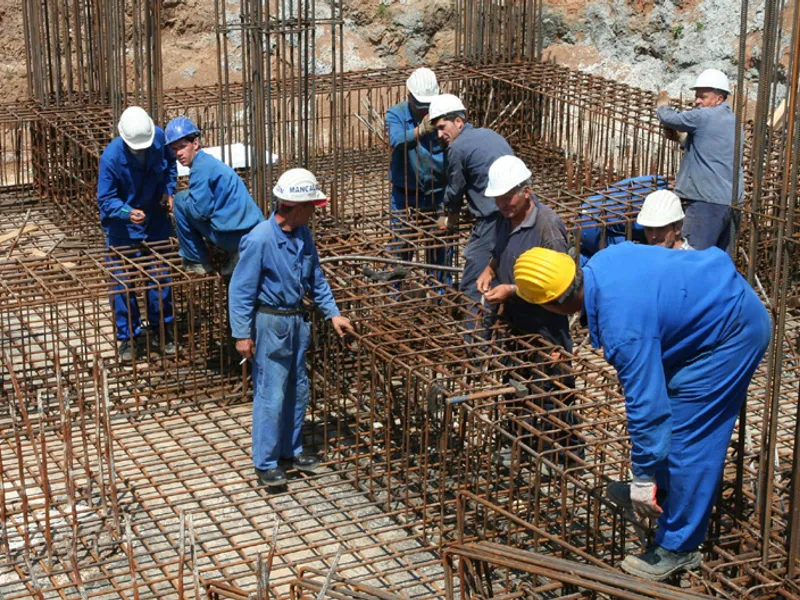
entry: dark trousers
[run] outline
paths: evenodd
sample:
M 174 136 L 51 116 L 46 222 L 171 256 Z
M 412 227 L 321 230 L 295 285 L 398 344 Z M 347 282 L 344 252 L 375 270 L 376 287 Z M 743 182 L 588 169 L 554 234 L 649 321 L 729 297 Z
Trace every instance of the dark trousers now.
M 684 237 L 695 250 L 704 250 L 710 247 L 715 246 L 731 253 L 735 233 L 738 228 L 738 211 L 734 211 L 730 206 L 699 201 L 683 200 L 685 216 L 682 231 Z M 737 213 L 735 218 L 733 212 Z

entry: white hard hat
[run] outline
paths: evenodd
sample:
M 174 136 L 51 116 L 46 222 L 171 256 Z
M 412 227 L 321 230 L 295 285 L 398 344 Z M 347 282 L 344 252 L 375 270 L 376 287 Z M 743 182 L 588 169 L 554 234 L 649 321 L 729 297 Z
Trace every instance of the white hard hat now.
M 433 71 L 427 68 L 423 67 L 415 70 L 408 78 L 406 84 L 408 90 L 420 104 L 429 104 L 435 96 L 439 95 L 440 89 L 436 77 Z
M 530 178 L 532 174 L 521 159 L 511 155 L 498 157 L 491 165 L 488 174 L 488 185 L 484 194 L 486 197 L 497 197 L 507 193 Z
M 429 119 L 432 121 L 445 115 L 456 112 L 466 112 L 466 109 L 461 101 L 457 96 L 450 94 L 443 94 L 435 97 L 431 102 L 429 109 Z
M 122 114 L 118 124 L 118 132 L 127 146 L 134 150 L 143 150 L 148 148 L 152 145 L 155 134 L 155 126 L 153 121 L 143 108 L 136 106 L 131 106 L 125 110 Z
M 637 217 L 637 224 L 644 227 L 662 227 L 683 220 L 685 216 L 681 206 L 680 198 L 672 192 L 666 189 L 662 189 L 651 193 L 646 198 Z
M 327 202 L 327 196 L 320 189 L 316 177 L 308 170 L 301 168 L 295 168 L 287 171 L 281 175 L 273 189 L 274 195 L 281 200 L 298 203 L 314 202 L 318 206 L 324 206 Z
M 710 88 L 720 90 L 727 93 L 730 93 L 729 82 L 728 78 L 722 71 L 715 69 L 705 69 L 698 77 L 695 83 L 690 89 L 705 88 Z

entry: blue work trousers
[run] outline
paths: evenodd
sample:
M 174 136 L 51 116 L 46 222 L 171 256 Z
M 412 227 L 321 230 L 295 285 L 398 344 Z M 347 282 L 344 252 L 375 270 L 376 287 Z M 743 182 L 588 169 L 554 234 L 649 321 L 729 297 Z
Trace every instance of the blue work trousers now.
M 465 263 L 460 282 L 459 290 L 467 296 L 472 302 L 480 303 L 482 294 L 477 290 L 477 280 L 490 261 L 492 257 L 496 239 L 496 227 L 501 217 L 500 212 L 496 212 L 491 215 L 477 220 L 474 226 L 464 252 Z M 477 315 L 466 324 L 469 328 L 474 330 L 479 324 Z M 485 329 L 491 325 L 491 315 L 488 313 L 482 324 Z
M 737 224 L 737 220 L 732 219 L 732 210 L 730 206 L 697 201 L 688 201 L 683 201 L 685 216 L 682 229 L 683 236 L 695 250 L 704 250 L 714 245 L 730 254 Z
M 391 199 L 392 219 L 392 229 L 397 232 L 398 243 L 393 244 L 392 251 L 403 250 L 410 247 L 409 243 L 402 241 L 404 225 L 399 221 L 398 216 L 409 216 L 402 213 L 408 208 L 415 208 L 420 211 L 429 213 L 435 220 L 443 215 L 443 192 L 424 194 L 417 190 L 406 190 L 397 186 L 393 186 Z M 428 264 L 447 265 L 452 264 L 453 249 L 444 247 L 426 251 L 425 260 Z M 398 259 L 408 261 L 412 259 L 412 251 L 403 251 L 396 254 Z M 450 274 L 439 272 L 436 277 L 440 281 L 450 281 Z
M 207 239 L 214 245 L 230 253 L 237 252 L 241 238 L 249 232 L 249 230 L 222 232 L 214 230 L 211 226 L 210 221 L 197 219 L 191 215 L 187 207 L 188 194 L 185 190 L 175 195 L 173 203 L 173 212 L 179 244 L 179 254 L 185 259 L 193 262 L 208 264 L 210 260 L 205 240 Z
M 699 356 L 671 373 L 667 372 L 667 387 L 672 413 L 672 435 L 666 464 L 656 470 L 657 487 L 667 492 L 666 498 L 662 503 L 663 514 L 659 519 L 656 543 L 674 552 L 695 551 L 704 541 L 719 486 L 734 425 L 746 395 L 750 381 L 768 346 L 771 328 L 768 313 L 755 294 L 748 293 L 732 324 L 732 333 L 714 349 Z
M 253 363 L 254 400 L 253 405 L 252 440 L 253 461 L 256 468 L 264 470 L 277 467 L 279 458 L 291 459 L 302 453 L 302 429 L 309 398 L 309 383 L 305 362 L 305 354 L 310 342 L 310 323 L 304 315 L 274 315 L 258 312 L 256 318 L 256 348 Z
M 112 292 L 110 300 L 115 319 L 117 339 L 122 341 L 138 336 L 141 332 L 141 313 L 137 299 L 135 286 L 130 280 L 130 274 L 136 270 L 127 260 L 142 258 L 148 251 L 141 243 L 168 240 L 172 229 L 165 213 L 154 218 L 147 225 L 147 238 L 143 240 L 107 237 L 106 244 L 108 248 L 125 248 L 123 260 L 116 257 L 107 257 L 106 263 L 112 276 L 110 283 Z M 173 305 L 171 283 L 166 264 L 158 262 L 148 262 L 147 269 L 150 278 L 145 287 L 147 320 L 149 328 L 154 330 L 158 329 L 162 320 L 166 324 L 173 322 Z

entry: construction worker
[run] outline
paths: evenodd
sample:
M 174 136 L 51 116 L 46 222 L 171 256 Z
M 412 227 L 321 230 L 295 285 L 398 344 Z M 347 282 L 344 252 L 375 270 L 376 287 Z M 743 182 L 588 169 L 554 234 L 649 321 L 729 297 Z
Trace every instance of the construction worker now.
M 672 249 L 691 250 L 693 249 L 682 235 L 682 224 L 685 216 L 681 206 L 680 198 L 669 190 L 659 190 L 647 196 L 637 217 L 637 224 L 644 228 L 644 232 L 648 244 L 661 246 Z
M 242 180 L 231 167 L 202 150 L 200 144 L 200 131 L 191 119 L 182 115 L 171 120 L 165 130 L 166 140 L 181 165 L 191 169 L 189 177 L 189 188 L 176 194 L 174 198 L 173 212 L 184 270 L 192 273 L 207 274 L 213 272 L 205 239 L 228 253 L 228 259 L 221 269 L 222 275 L 230 275 L 238 259 L 238 246 L 242 237 L 264 220 L 263 214 L 250 195 Z
M 569 255 L 542 248 L 531 249 L 518 259 L 514 271 L 517 293 L 525 300 L 562 315 L 584 311 L 592 345 L 603 349 L 606 360 L 616 368 L 624 394 L 631 449 L 633 480 L 629 486 L 616 482 L 608 487 L 608 497 L 646 517 L 659 519 L 655 545 L 639 556 L 627 555 L 621 566 L 627 572 L 650 580 L 663 580 L 674 573 L 699 566 L 702 558 L 698 548 L 704 540 L 721 478 L 732 431 L 752 377 L 767 348 L 770 337 L 770 317 L 758 297 L 723 251 L 714 247 L 702 252 L 677 252 L 661 247 L 626 242 L 600 251 L 581 270 Z
M 742 201 L 744 191 L 743 172 L 740 164 L 734 169 L 736 126 L 735 116 L 726 100 L 730 92 L 728 77 L 718 69 L 707 69 L 700 74 L 692 88 L 695 93 L 695 110 L 681 112 L 669 106 L 670 99 L 664 91 L 660 93 L 656 102 L 658 118 L 671 137 L 679 136 L 684 152 L 675 185 L 675 192 L 684 203 L 685 216 L 683 234 L 694 249 L 701 250 L 715 246 L 731 252 L 738 216 L 733 216 L 731 207 L 734 176 L 739 179 L 737 203 Z
M 292 462 L 296 469 L 312 472 L 319 464 L 318 456 L 303 452 L 302 427 L 309 398 L 309 385 L 304 356 L 310 341 L 310 322 L 302 303 L 304 296 L 309 295 L 340 337 L 355 333 L 349 320 L 340 314 L 330 288 L 321 269 L 317 252 L 308 224 L 316 206 L 324 206 L 328 202 L 312 173 L 304 169 L 291 169 L 281 175 L 272 191 L 280 205 L 273 215 L 242 238 L 239 249 L 240 259 L 233 273 L 229 293 L 230 320 L 237 351 L 245 358 L 253 361 L 254 394 L 252 439 L 255 470 L 260 481 L 269 488 L 286 484 L 286 475 L 279 463 L 281 459 Z
M 105 233 L 107 248 L 130 247 L 125 254 L 133 259 L 148 251 L 143 243 L 169 240 L 172 230 L 167 208 L 175 192 L 177 181 L 177 167 L 175 158 L 166 143 L 164 133 L 141 107 L 131 106 L 123 112 L 118 124 L 119 137 L 113 139 L 101 155 L 97 186 L 98 203 L 101 223 Z M 125 282 L 124 271 L 114 271 L 113 290 L 126 292 L 113 294 L 111 298 L 115 319 L 119 359 L 124 362 L 131 362 L 135 350 L 144 351 L 138 341 L 143 328 L 136 296 Z M 173 320 L 172 294 L 168 278 L 158 275 L 161 286 L 148 288 L 146 295 L 148 325 L 152 333 L 149 339 L 154 350 L 159 350 L 167 354 L 175 354 L 174 335 L 170 324 Z M 151 270 L 163 270 L 163 265 L 151 264 Z M 160 333 L 162 321 L 164 325 L 163 341 Z
M 445 183 L 444 152 L 441 146 L 437 143 L 436 134 L 428 115 L 429 105 L 433 98 L 439 94 L 439 86 L 434 72 L 425 67 L 414 70 L 407 80 L 408 100 L 393 106 L 387 111 L 385 121 L 386 133 L 392 152 L 388 178 L 392 184 L 391 207 L 394 214 L 410 207 L 433 213 L 436 217 L 442 210 Z M 425 259 L 436 264 L 444 264 L 446 258 L 444 247 Z M 410 261 L 410 252 L 401 252 L 399 258 Z M 392 223 L 396 228 L 399 221 L 395 218 Z
M 444 200 L 446 216 L 439 221 L 442 229 L 457 230 L 463 200 L 466 195 L 469 212 L 477 219 L 464 252 L 465 262 L 459 289 L 474 302 L 480 302 L 481 294 L 477 288 L 477 280 L 491 259 L 495 244 L 496 227 L 502 216 L 499 212 L 494 198 L 485 194 L 489 178 L 489 168 L 500 156 L 513 155 L 512 149 L 503 137 L 491 130 L 484 128 L 476 128 L 467 121 L 467 111 L 460 99 L 452 94 L 442 94 L 432 100 L 428 117 L 438 133 L 438 139 L 447 147 L 447 183 Z

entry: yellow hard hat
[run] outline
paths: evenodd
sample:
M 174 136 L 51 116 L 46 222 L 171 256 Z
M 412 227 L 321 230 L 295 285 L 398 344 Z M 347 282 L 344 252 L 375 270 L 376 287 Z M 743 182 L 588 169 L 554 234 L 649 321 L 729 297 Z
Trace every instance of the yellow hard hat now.
M 533 304 L 543 304 L 551 302 L 560 297 L 569 287 L 574 279 L 576 271 L 575 261 L 567 254 L 540 247 L 535 247 L 525 252 L 516 260 L 514 268 L 514 276 L 518 295 L 527 302 Z

